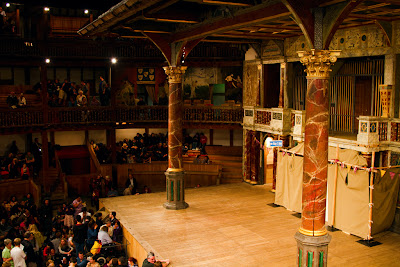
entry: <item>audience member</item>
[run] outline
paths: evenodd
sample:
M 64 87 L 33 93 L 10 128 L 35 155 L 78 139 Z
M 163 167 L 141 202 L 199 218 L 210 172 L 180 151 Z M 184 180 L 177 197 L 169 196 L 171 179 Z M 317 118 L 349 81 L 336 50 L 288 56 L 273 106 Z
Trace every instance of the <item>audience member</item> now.
M 16 96 L 14 91 L 11 91 L 10 95 L 8 96 L 6 101 L 9 107 L 13 109 L 17 108 L 18 106 L 18 100 L 17 96 Z
M 20 94 L 18 98 L 18 106 L 19 108 L 26 107 L 26 98 L 25 98 L 23 93 L 20 93 Z
M 153 252 L 149 252 L 147 255 L 147 257 L 143 262 L 142 267 L 153 267 L 156 262 L 155 254 Z M 166 260 L 157 260 L 162 263 L 162 266 L 166 266 L 169 265 L 169 261 L 168 259 Z
M 25 260 L 27 256 L 26 255 L 22 249 L 20 247 L 21 243 L 21 239 L 19 238 L 15 238 L 14 241 L 14 248 L 12 248 L 10 254 L 12 258 L 14 263 L 14 267 L 27 267 Z

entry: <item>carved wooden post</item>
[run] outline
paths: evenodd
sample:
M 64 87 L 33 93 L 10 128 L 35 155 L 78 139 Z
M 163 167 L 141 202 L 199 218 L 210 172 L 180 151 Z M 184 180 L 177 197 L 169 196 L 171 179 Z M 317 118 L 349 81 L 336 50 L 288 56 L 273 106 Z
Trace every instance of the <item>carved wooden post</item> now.
M 329 76 L 331 65 L 336 62 L 339 51 L 313 50 L 298 52 L 302 64 L 306 66 L 307 80 L 306 109 L 306 117 L 304 151 L 303 183 L 302 204 L 302 220 L 300 229 L 295 236 L 298 246 L 298 262 L 297 266 L 326 266 L 328 245 L 331 239 L 327 232 L 325 225 L 326 196 L 327 188 L 328 148 L 329 122 Z
M 188 205 L 185 201 L 184 190 L 184 175 L 185 175 L 182 162 L 182 144 L 183 138 L 182 125 L 183 111 L 182 88 L 182 77 L 187 68 L 186 66 L 170 67 L 164 67 L 165 72 L 168 76 L 169 82 L 169 96 L 168 119 L 168 168 L 165 173 L 166 177 L 167 202 L 163 204 L 166 209 L 184 209 L 188 207 Z

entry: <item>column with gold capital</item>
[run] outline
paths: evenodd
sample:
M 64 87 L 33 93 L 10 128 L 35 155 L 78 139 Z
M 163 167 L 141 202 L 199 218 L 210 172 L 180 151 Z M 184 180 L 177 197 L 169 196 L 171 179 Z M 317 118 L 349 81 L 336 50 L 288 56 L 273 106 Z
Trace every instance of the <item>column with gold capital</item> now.
M 331 71 L 331 67 L 336 61 L 340 51 L 316 50 L 312 49 L 311 51 L 305 51 L 297 52 L 300 58 L 300 62 L 306 67 L 307 79 L 306 108 L 305 138 L 304 143 L 303 185 L 302 200 L 302 219 L 300 229 L 295 235 L 298 245 L 298 266 L 326 266 L 328 245 L 331 238 L 325 227 L 325 217 L 327 185 L 328 153 L 329 121 L 329 76 Z
M 168 118 L 168 168 L 165 173 L 166 177 L 167 202 L 163 204 L 165 208 L 178 210 L 179 209 L 184 209 L 188 207 L 188 205 L 185 201 L 184 192 L 184 175 L 185 175 L 182 163 L 182 142 L 183 138 L 182 125 L 183 112 L 182 87 L 182 78 L 187 68 L 186 66 L 180 66 L 174 67 L 170 66 L 168 67 L 164 67 L 165 72 L 168 76 L 169 84 L 169 95 Z

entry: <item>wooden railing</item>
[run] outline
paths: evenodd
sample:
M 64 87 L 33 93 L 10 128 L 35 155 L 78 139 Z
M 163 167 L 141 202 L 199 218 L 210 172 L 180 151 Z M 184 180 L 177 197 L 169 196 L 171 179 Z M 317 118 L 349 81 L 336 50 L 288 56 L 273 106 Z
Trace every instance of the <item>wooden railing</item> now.
M 243 120 L 243 111 L 242 107 L 219 107 L 197 106 L 184 107 L 184 121 L 189 122 L 227 123 L 241 123 Z
M 0 111 L 0 127 L 6 128 L 10 127 L 29 126 L 38 126 L 43 125 L 43 113 L 41 109 L 36 109 L 25 108 L 21 109 L 6 109 Z
M 63 194 L 64 200 L 67 200 L 68 196 L 68 184 L 66 179 L 66 175 L 62 170 L 61 164 L 59 159 L 57 153 L 55 153 L 55 157 L 57 172 L 58 170 L 58 181 L 55 183 L 61 183 L 62 185 L 64 196 Z
M 255 123 L 257 124 L 270 125 L 272 114 L 271 116 L 272 112 L 271 110 L 256 110 L 255 119 Z
M 80 124 L 107 124 L 139 122 L 167 122 L 168 118 L 168 106 L 148 106 L 126 107 L 113 107 L 85 107 L 63 108 L 48 108 L 47 126 L 56 125 L 64 126 Z M 184 122 L 213 123 L 242 123 L 243 117 L 243 109 L 240 107 L 185 107 L 183 117 Z M 0 127 L 8 127 L 37 126 L 44 126 L 44 114 L 42 109 L 38 109 L 31 108 L 29 109 L 0 109 Z
M 33 179 L 29 179 L 29 183 L 30 193 L 31 193 L 37 207 L 39 207 L 41 203 L 41 187 L 35 183 Z

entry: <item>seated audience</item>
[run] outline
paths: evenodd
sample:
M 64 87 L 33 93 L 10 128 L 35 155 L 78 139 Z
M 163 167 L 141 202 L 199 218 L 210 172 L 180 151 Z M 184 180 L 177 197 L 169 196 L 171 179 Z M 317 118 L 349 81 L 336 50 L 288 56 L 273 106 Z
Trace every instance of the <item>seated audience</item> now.
M 9 96 L 8 96 L 6 101 L 9 107 L 13 109 L 17 108 L 18 106 L 18 100 L 17 96 L 16 96 L 14 91 L 12 91 Z

